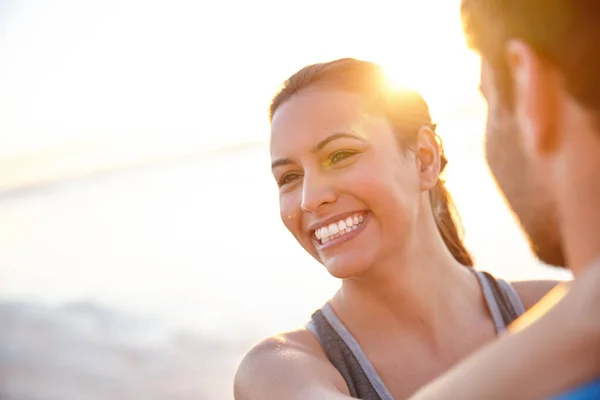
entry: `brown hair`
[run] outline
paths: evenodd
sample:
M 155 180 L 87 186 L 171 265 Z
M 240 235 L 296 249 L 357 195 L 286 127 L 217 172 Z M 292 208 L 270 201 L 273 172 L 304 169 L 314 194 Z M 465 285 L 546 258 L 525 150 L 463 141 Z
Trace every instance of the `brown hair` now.
M 375 63 L 349 58 L 345 58 L 329 62 L 310 65 L 305 67 L 286 80 L 280 90 L 272 100 L 269 112 L 270 120 L 278 108 L 293 95 L 306 88 L 319 85 L 335 88 L 367 96 L 371 107 L 388 118 L 401 144 L 405 145 L 415 140 L 418 132 L 424 126 L 428 126 L 435 132 L 436 125 L 432 123 L 428 107 L 423 98 L 417 92 L 406 90 L 390 90 L 385 83 L 384 75 L 381 68 Z M 445 243 L 457 261 L 468 266 L 473 266 L 473 261 L 462 240 L 462 228 L 458 213 L 450 196 L 445 187 L 444 183 L 440 178 L 430 193 L 432 208 L 437 227 Z M 446 166 L 447 162 L 440 140 L 441 158 L 441 171 Z
M 542 58 L 562 73 L 566 88 L 579 103 L 600 117 L 600 54 L 597 43 L 600 39 L 600 7 L 597 0 L 462 0 L 461 13 L 464 29 L 470 46 L 481 54 L 494 70 L 495 79 L 504 105 L 511 109 L 513 104 L 511 77 L 506 60 L 506 45 L 509 40 L 519 39 L 525 42 Z

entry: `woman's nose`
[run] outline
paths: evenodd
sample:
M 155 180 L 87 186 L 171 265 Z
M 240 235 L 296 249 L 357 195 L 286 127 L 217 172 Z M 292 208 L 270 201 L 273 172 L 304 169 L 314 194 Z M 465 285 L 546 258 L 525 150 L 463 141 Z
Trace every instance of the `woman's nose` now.
M 336 191 L 327 178 L 320 174 L 305 174 L 303 182 L 302 195 L 301 209 L 305 212 L 313 213 L 322 205 L 335 202 L 337 198 L 337 193 Z

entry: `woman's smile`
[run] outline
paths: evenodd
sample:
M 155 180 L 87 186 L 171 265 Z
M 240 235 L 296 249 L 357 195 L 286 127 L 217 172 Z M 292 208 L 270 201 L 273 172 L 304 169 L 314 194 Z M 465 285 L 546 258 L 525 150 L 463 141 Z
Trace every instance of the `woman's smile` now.
M 368 212 L 364 211 L 355 212 L 338 215 L 315 225 L 311 229 L 313 241 L 317 250 L 323 250 L 351 240 L 363 231 L 365 225 L 368 220 Z

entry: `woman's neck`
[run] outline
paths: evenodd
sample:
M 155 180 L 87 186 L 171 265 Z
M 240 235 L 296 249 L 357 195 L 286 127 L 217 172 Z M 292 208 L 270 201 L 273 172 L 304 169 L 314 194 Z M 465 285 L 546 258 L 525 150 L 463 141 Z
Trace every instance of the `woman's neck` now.
M 461 309 L 465 306 L 476 304 L 481 298 L 481 291 L 474 275 L 454 259 L 438 235 L 438 240 L 416 240 L 384 261 L 379 263 L 362 276 L 344 280 L 341 289 L 332 300 L 332 305 L 342 320 L 360 329 L 370 329 L 382 331 L 411 331 L 425 340 L 437 341 L 444 325 L 455 323 L 461 314 Z

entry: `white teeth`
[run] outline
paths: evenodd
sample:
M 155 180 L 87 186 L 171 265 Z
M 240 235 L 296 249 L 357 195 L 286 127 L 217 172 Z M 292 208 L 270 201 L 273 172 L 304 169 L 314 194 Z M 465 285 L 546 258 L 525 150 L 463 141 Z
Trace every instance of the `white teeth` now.
M 333 235 L 339 232 L 339 229 L 337 224 L 330 224 L 328 228 L 330 236 L 331 235 Z
M 358 226 L 364 222 L 364 214 L 356 214 L 354 215 L 326 226 L 321 227 L 315 230 L 315 237 L 323 244 L 329 241 L 337 238 L 358 228 Z
M 320 228 L 319 229 L 321 238 L 327 238 L 329 235 L 329 231 L 327 227 L 322 227 Z

